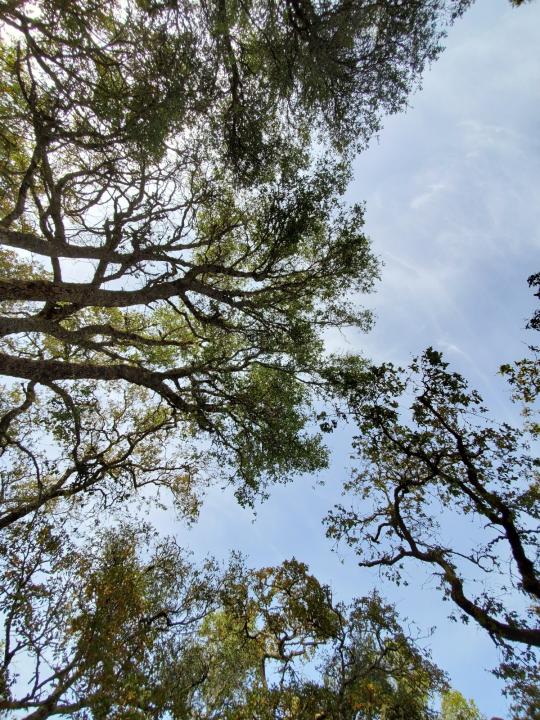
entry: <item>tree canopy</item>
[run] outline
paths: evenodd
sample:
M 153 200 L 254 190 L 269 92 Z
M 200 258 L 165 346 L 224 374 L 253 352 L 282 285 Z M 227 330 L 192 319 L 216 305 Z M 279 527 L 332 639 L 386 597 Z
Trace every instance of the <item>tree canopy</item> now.
M 404 566 L 410 559 L 424 563 L 438 580 L 445 597 L 456 603 L 461 621 L 475 620 L 502 649 L 504 660 L 496 673 L 510 680 L 509 691 L 518 698 L 516 709 L 527 708 L 523 717 L 533 717 L 538 710 L 538 696 L 540 632 L 537 622 L 540 594 L 540 571 L 538 564 L 540 504 L 538 458 L 532 450 L 540 432 L 533 407 L 538 394 L 538 361 L 527 359 L 501 369 L 511 380 L 515 398 L 525 402 L 523 426 L 518 428 L 490 418 L 479 394 L 457 372 L 451 372 L 439 353 L 430 348 L 405 370 L 389 363 L 359 369 L 353 382 L 349 376 L 349 407 L 360 431 L 354 442 L 359 464 L 344 490 L 363 501 L 359 507 L 336 506 L 326 518 L 328 536 L 347 542 L 358 554 L 360 567 L 378 567 L 385 576 L 399 583 L 404 581 Z
M 238 557 L 222 568 L 211 560 L 196 567 L 174 540 L 153 538 L 149 528 L 124 524 L 101 532 L 97 544 L 80 535 L 75 542 L 73 529 L 47 519 L 20 522 L 7 528 L 2 537 L 2 569 L 5 580 L 0 609 L 6 620 L 2 648 L 0 712 L 24 712 L 31 720 L 64 715 L 77 718 L 147 718 L 210 719 L 341 718 L 345 720 L 403 718 L 430 719 L 429 699 L 445 686 L 445 678 L 411 637 L 403 631 L 393 608 L 374 595 L 355 601 L 350 608 L 333 602 L 329 588 L 318 583 L 303 564 L 293 559 L 278 566 L 249 571 Z
M 3 474 L 3 524 L 10 523 L 55 498 L 70 498 L 84 491 L 121 497 L 152 481 L 171 488 L 182 508 L 195 507 L 192 493 L 203 470 L 200 449 L 215 474 L 236 478 L 239 499 L 245 503 L 269 480 L 323 467 L 326 456 L 317 437 L 305 431 L 314 391 L 324 388 L 322 335 L 327 327 L 369 323 L 369 316 L 349 299 L 370 289 L 378 268 L 362 230 L 363 207 L 346 207 L 339 198 L 346 186 L 351 149 L 365 144 L 378 127 L 380 115 L 402 109 L 425 64 L 437 55 L 445 25 L 469 3 L 432 0 L 410 3 L 215 2 L 198 4 L 134 0 L 119 3 L 3 2 L 0 7 L 4 33 L 0 56 L 0 182 L 3 192 L 0 226 L 0 371 L 6 378 L 1 443 L 12 470 Z M 148 448 L 163 448 L 162 456 L 148 463 Z
M 442 720 L 483 720 L 483 717 L 478 710 L 473 700 L 467 701 L 458 691 L 452 690 L 448 690 L 442 695 L 441 710 Z
M 378 131 L 382 116 L 404 109 L 427 64 L 438 56 L 446 28 L 473 0 L 214 0 L 192 3 L 169 0 L 73 0 L 0 0 L 0 375 L 0 515 L 1 621 L 0 713 L 32 720 L 63 715 L 79 718 L 226 720 L 421 720 L 478 716 L 475 706 L 455 694 L 445 694 L 440 715 L 433 708 L 433 698 L 447 689 L 446 678 L 377 593 L 342 604 L 295 558 L 275 567 L 250 569 L 236 556 L 224 567 L 211 560 L 196 566 L 175 540 L 156 537 L 150 528 L 115 516 L 107 530 L 92 531 L 92 512 L 123 504 L 148 485 L 155 505 L 164 489 L 187 520 L 197 517 L 201 487 L 216 478 L 233 482 L 239 502 L 250 503 L 272 483 L 324 467 L 328 457 L 320 435 L 334 426 L 319 401 L 347 399 L 361 429 L 356 448 L 368 462 L 348 487 L 380 502 L 367 519 L 341 507 L 329 517 L 329 532 L 374 553 L 362 563 L 387 567 L 398 578 L 400 561 L 410 556 L 434 565 L 446 593 L 501 643 L 507 653 L 500 671 L 535 711 L 533 646 L 538 647 L 538 574 L 532 555 L 537 551 L 538 471 L 516 429 L 485 421 L 480 398 L 430 350 L 411 369 L 419 381 L 390 365 L 371 367 L 359 358 L 330 357 L 323 346 L 326 330 L 350 325 L 368 329 L 372 318 L 358 301 L 373 285 L 380 267 L 363 230 L 364 207 L 343 202 L 353 157 Z M 488 521 L 489 537 L 483 546 L 461 554 L 441 541 L 430 509 L 434 497 Z M 506 607 L 492 591 L 470 595 L 458 564 L 466 559 L 480 572 L 497 571 L 510 559 L 517 588 L 531 603 L 524 613 Z M 536 365 L 523 361 L 504 371 L 528 404 L 539 389 Z M 400 422 L 397 395 L 416 391 L 410 423 Z M 525 424 L 532 435 L 539 431 L 529 412 Z M 510 648 L 515 641 L 525 646 L 522 657 Z

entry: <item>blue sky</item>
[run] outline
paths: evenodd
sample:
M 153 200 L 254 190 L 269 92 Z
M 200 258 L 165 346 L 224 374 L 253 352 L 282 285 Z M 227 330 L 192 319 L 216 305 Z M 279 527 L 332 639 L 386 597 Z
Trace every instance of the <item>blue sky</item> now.
M 363 301 L 376 312 L 377 324 L 368 336 L 354 332 L 330 338 L 331 345 L 376 359 L 405 363 L 430 344 L 445 352 L 448 360 L 478 387 L 498 417 L 516 417 L 503 382 L 496 373 L 500 364 L 522 356 L 529 338 L 523 327 L 534 309 L 534 299 L 526 284 L 527 275 L 540 270 L 540 7 L 537 1 L 515 10 L 507 0 L 480 0 L 450 31 L 445 53 L 424 77 L 423 89 L 412 98 L 409 112 L 386 119 L 378 141 L 357 159 L 348 199 L 367 202 L 366 229 L 385 264 L 377 293 Z M 454 686 L 468 697 L 473 697 L 487 717 L 508 715 L 500 684 L 487 671 L 498 663 L 494 647 L 479 629 L 453 624 L 446 620 L 447 607 L 422 569 L 413 565 L 408 568 L 410 587 L 405 589 L 381 584 L 376 575 L 361 571 L 344 549 L 334 550 L 325 538 L 320 519 L 340 497 L 341 482 L 347 477 L 349 433 L 345 429 L 332 438 L 333 456 L 331 468 L 319 478 L 302 478 L 292 485 L 274 488 L 271 499 L 258 508 L 257 518 L 237 506 L 231 493 L 217 488 L 209 493 L 198 524 L 188 531 L 166 514 L 158 517 L 163 530 L 176 532 L 200 556 L 208 552 L 224 559 L 232 548 L 244 551 L 251 566 L 275 564 L 293 555 L 309 564 L 313 573 L 331 585 L 338 600 L 366 593 L 374 584 L 420 627 L 438 626 L 429 642 L 435 661 L 449 673 Z

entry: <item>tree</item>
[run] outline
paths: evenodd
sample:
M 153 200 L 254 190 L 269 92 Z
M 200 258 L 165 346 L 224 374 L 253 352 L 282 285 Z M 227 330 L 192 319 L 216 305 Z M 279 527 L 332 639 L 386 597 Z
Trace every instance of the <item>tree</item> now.
M 152 717 L 151 709 L 159 714 L 198 681 L 199 668 L 194 662 L 189 672 L 169 654 L 182 649 L 183 639 L 214 606 L 214 596 L 219 590 L 216 568 L 210 564 L 196 572 L 173 542 L 163 541 L 151 548 L 149 529 L 124 527 L 102 533 L 98 545 L 83 541 L 78 548 L 73 531 L 49 516 L 45 519 L 38 516 L 10 526 L 2 534 L 2 568 L 5 581 L 1 597 L 1 608 L 5 621 L 2 670 L 3 691 L 0 706 L 3 712 L 27 711 L 27 717 L 37 720 L 54 715 L 68 715 L 76 717 Z M 166 669 L 179 671 L 174 685 Z M 140 558 L 141 546 L 146 555 L 145 562 Z
M 350 610 L 333 602 L 329 588 L 320 584 L 301 562 L 290 560 L 277 567 L 248 570 L 237 557 L 223 569 L 211 560 L 196 567 L 173 540 L 155 538 L 149 528 L 124 524 L 102 531 L 93 545 L 81 533 L 75 542 L 72 528 L 49 515 L 8 526 L 2 534 L 1 560 L 4 582 L 0 595 L 0 608 L 6 623 L 2 644 L 0 712 L 13 714 L 23 712 L 33 720 L 62 715 L 78 718 L 169 718 L 200 720 L 214 718 L 257 719 L 330 717 L 351 719 L 405 717 L 397 711 L 405 697 L 419 712 L 408 717 L 431 718 L 426 699 L 445 685 L 442 674 L 403 631 L 392 608 L 375 596 L 357 601 Z M 317 673 L 302 670 L 320 660 L 322 667 Z
M 478 710 L 473 700 L 468 701 L 457 691 L 453 690 L 449 690 L 442 694 L 441 711 L 441 720 L 483 720 L 483 717 Z
M 339 199 L 348 178 L 348 158 L 352 145 L 364 145 L 377 128 L 381 114 L 402 109 L 425 64 L 437 55 L 445 23 L 463 11 L 468 1 L 368 2 L 216 2 L 180 6 L 175 1 L 146 0 L 112 3 L 43 1 L 36 5 L 11 0 L 0 4 L 5 31 L 0 56 L 0 183 L 2 190 L 0 277 L 0 371 L 6 378 L 0 442 L 13 470 L 3 473 L 4 526 L 57 498 L 72 498 L 83 493 L 119 498 L 158 478 L 185 508 L 194 508 L 195 471 L 204 476 L 199 457 L 217 461 L 207 473 L 236 478 L 238 498 L 247 503 L 270 480 L 322 467 L 326 457 L 318 438 L 306 432 L 314 391 L 324 389 L 322 335 L 326 327 L 369 323 L 367 314 L 349 304 L 347 298 L 370 289 L 377 267 L 362 229 L 362 207 L 345 208 Z M 163 450 L 153 469 L 148 461 L 150 448 Z M 174 439 L 179 447 L 166 448 L 165 437 Z M 325 147 L 339 154 L 331 161 Z
M 444 674 L 430 662 L 428 653 L 405 633 L 394 607 L 384 602 L 376 592 L 369 596 L 353 601 L 337 642 L 328 655 L 322 670 L 325 680 L 325 689 L 329 693 L 325 717 L 344 720 L 430 720 L 437 715 L 431 708 L 431 702 L 438 692 L 446 688 L 446 680 Z
M 531 422 L 530 409 L 523 429 L 490 420 L 479 393 L 469 390 L 465 378 L 449 370 L 440 353 L 430 348 L 405 371 L 390 364 L 361 368 L 350 391 L 350 408 L 360 431 L 354 442 L 361 464 L 345 488 L 362 499 L 365 511 L 339 506 L 327 516 L 327 535 L 344 540 L 359 553 L 361 567 L 377 567 L 396 582 L 401 582 L 405 561 L 417 559 L 432 569 L 446 598 L 457 605 L 462 621 L 475 620 L 500 645 L 506 658 L 498 672 L 510 680 L 525 672 L 521 689 L 538 679 L 537 650 L 540 640 L 537 618 L 540 596 L 540 575 L 538 564 L 540 506 L 538 460 L 531 452 L 528 437 L 538 437 L 538 423 Z M 525 388 L 527 403 L 536 397 L 535 386 L 529 384 L 530 374 L 517 364 L 511 376 L 515 389 Z M 476 531 L 456 528 L 457 518 L 473 520 Z M 482 590 L 478 594 L 473 588 L 480 583 Z M 470 535 L 472 544 L 465 543 Z

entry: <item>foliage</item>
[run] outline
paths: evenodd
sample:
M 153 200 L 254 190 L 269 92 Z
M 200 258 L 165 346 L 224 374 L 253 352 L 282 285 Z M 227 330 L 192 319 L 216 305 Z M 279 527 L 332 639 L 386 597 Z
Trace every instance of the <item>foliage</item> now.
M 73 531 L 57 518 L 55 523 L 36 517 L 8 527 L 2 535 L 2 569 L 5 582 L 0 601 L 5 624 L 1 678 L 3 688 L 0 711 L 7 713 L 25 711 L 32 720 L 60 715 L 82 718 L 171 718 L 199 720 L 206 718 L 354 718 L 402 718 L 405 707 L 417 708 L 409 717 L 431 718 L 426 702 L 443 684 L 443 677 L 399 625 L 395 612 L 375 595 L 358 601 L 349 609 L 333 604 L 329 589 L 319 584 L 302 563 L 292 560 L 272 569 L 249 570 L 235 557 L 225 569 L 210 560 L 197 568 L 174 541 L 154 539 L 148 529 L 125 524 L 102 532 L 93 547 L 82 534 L 75 542 Z M 318 660 L 322 665 L 317 674 L 309 670 Z
M 483 720 L 483 717 L 478 710 L 473 700 L 468 701 L 457 691 L 453 690 L 449 690 L 442 694 L 441 711 L 441 720 Z
M 174 541 L 153 539 L 150 529 L 121 525 L 90 536 L 90 510 L 125 501 L 145 485 L 169 491 L 184 517 L 195 518 L 200 484 L 214 476 L 232 479 L 239 500 L 247 504 L 271 482 L 321 468 L 327 460 L 319 435 L 309 431 L 315 401 L 331 392 L 336 375 L 349 392 L 366 366 L 357 360 L 328 358 L 322 349 L 325 330 L 350 324 L 367 329 L 371 317 L 349 299 L 370 290 L 378 270 L 363 229 L 363 208 L 342 203 L 352 156 L 379 128 L 381 115 L 403 109 L 425 66 L 438 55 L 445 28 L 472 0 L 365 1 L 221 0 L 192 4 L 166 0 L 118 0 L 105 5 L 94 0 L 0 1 L 2 36 L 0 55 L 0 372 L 6 379 L 0 394 L 0 557 L 4 580 L 0 603 L 4 629 L 0 710 L 34 720 L 62 714 L 80 718 L 278 719 L 423 720 L 434 717 L 430 698 L 445 686 L 443 675 L 401 626 L 393 608 L 374 595 L 343 606 L 295 559 L 275 568 L 248 570 L 235 558 L 225 570 L 212 561 L 196 568 Z M 523 631 L 512 614 L 505 625 Z
M 327 518 L 328 536 L 344 540 L 358 552 L 360 566 L 375 567 L 397 582 L 403 582 L 403 565 L 410 557 L 426 564 L 438 579 L 445 596 L 458 606 L 462 621 L 474 620 L 486 629 L 503 650 L 506 660 L 500 671 L 509 678 L 522 664 L 528 677 L 538 677 L 537 653 L 540 643 L 537 619 L 540 596 L 538 557 L 539 484 L 538 463 L 527 442 L 528 423 L 521 429 L 491 421 L 476 390 L 470 391 L 464 378 L 449 370 L 440 353 L 430 348 L 406 370 L 387 364 L 358 371 L 356 387 L 349 392 L 350 408 L 360 432 L 354 443 L 361 463 L 345 489 L 361 499 L 366 511 L 338 506 Z M 515 390 L 526 389 L 527 402 L 532 400 L 533 387 L 527 383 L 529 376 L 519 364 L 512 376 Z M 475 523 L 476 532 L 461 526 L 468 518 Z M 482 590 L 476 593 L 473 586 L 481 584 Z M 472 544 L 465 544 L 470 533 Z
M 194 507 L 193 459 L 203 446 L 208 467 L 198 475 L 234 478 L 239 499 L 248 503 L 270 481 L 323 467 L 327 458 L 317 435 L 306 432 L 315 393 L 324 391 L 322 337 L 327 326 L 369 325 L 369 316 L 348 299 L 371 288 L 378 268 L 362 230 L 363 207 L 345 207 L 339 198 L 346 186 L 351 147 L 364 145 L 378 126 L 380 115 L 401 110 L 427 62 L 436 57 L 446 24 L 466 7 L 469 1 L 422 0 L 408 5 L 392 0 L 376 5 L 362 1 L 332 3 L 215 0 L 200 4 L 138 0 L 110 3 L 44 0 L 38 3 L 2 2 L 0 8 L 4 31 L 0 54 L 0 185 L 3 192 L 0 225 L 0 371 L 6 378 L 0 441 L 6 462 L 3 523 L 12 522 L 55 498 L 71 498 L 83 492 L 118 498 L 157 478 L 144 457 L 147 447 L 162 448 L 160 484 L 171 489 L 183 508 Z M 164 446 L 165 436 L 176 440 L 186 461 L 178 462 Z
M 531 275 L 528 279 L 528 283 L 529 287 L 535 288 L 536 292 L 534 293 L 537 298 L 540 298 L 540 273 L 536 273 Z M 540 311 L 537 309 L 530 320 L 527 325 L 528 328 L 536 330 L 540 330 Z

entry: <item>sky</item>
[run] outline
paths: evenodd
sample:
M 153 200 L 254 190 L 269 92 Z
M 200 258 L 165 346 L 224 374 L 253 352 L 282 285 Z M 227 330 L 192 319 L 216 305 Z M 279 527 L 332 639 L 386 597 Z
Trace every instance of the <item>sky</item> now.
M 366 229 L 384 266 L 377 292 L 362 301 L 376 313 L 377 321 L 371 333 L 351 332 L 329 337 L 329 347 L 360 353 L 379 362 L 387 360 L 403 364 L 430 344 L 445 353 L 447 359 L 478 388 L 497 417 L 516 419 L 516 409 L 508 403 L 507 387 L 496 372 L 500 364 L 522 357 L 533 338 L 523 330 L 536 302 L 525 280 L 540 267 L 540 1 L 513 9 L 507 0 L 478 0 L 475 6 L 450 30 L 444 53 L 425 75 L 422 90 L 413 95 L 408 112 L 386 119 L 378 138 L 356 161 L 348 200 L 366 202 Z M 436 662 L 449 673 L 453 686 L 476 703 L 487 716 L 509 716 L 501 685 L 488 671 L 499 663 L 493 644 L 479 628 L 451 623 L 446 619 L 448 608 L 421 567 L 408 566 L 409 588 L 383 585 L 377 575 L 358 568 L 353 557 L 342 548 L 334 548 L 324 536 L 321 519 L 340 498 L 341 483 L 348 477 L 350 430 L 344 429 L 332 437 L 332 463 L 318 478 L 300 478 L 293 484 L 273 488 L 271 498 L 253 512 L 239 508 L 230 492 L 217 487 L 209 492 L 198 523 L 189 531 L 169 514 L 155 515 L 163 530 L 174 533 L 200 557 L 208 553 L 224 559 L 233 548 L 242 550 L 250 566 L 273 565 L 293 556 L 309 564 L 311 572 L 333 589 L 335 599 L 344 600 L 367 593 L 373 586 L 397 605 L 399 612 L 424 628 L 437 627 L 428 642 Z

